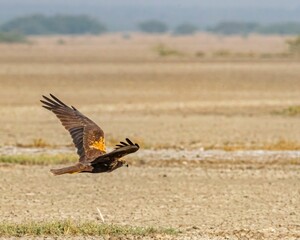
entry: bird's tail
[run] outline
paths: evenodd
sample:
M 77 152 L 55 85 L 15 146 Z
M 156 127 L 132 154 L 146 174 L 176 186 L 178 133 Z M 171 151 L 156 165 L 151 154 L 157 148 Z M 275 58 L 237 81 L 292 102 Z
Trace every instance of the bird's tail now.
M 79 167 L 81 166 L 75 165 L 74 166 L 66 167 L 58 169 L 52 169 L 49 171 L 55 175 L 60 175 L 68 173 L 70 174 L 77 173 L 82 171 L 82 168 Z

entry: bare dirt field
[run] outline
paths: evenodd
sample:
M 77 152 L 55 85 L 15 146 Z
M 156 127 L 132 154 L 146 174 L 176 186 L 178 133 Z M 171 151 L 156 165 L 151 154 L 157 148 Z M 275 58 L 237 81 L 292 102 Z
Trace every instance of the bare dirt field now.
M 110 174 L 94 175 L 82 174 L 54 177 L 48 172 L 49 167 L 27 166 L 1 166 L 0 171 L 1 190 L 0 209 L 2 220 L 13 222 L 36 220 L 65 219 L 69 218 L 77 220 L 98 220 L 97 206 L 101 210 L 107 223 L 136 225 L 143 226 L 173 227 L 182 231 L 178 238 L 190 237 L 196 239 L 298 239 L 300 235 L 299 214 L 300 207 L 299 177 L 300 167 L 294 165 L 257 167 L 254 163 L 249 167 L 237 166 L 229 164 L 216 168 L 208 165 L 195 167 L 150 167 L 146 165 L 136 167 L 124 168 Z
M 105 130 L 108 147 L 128 137 L 141 144 L 143 151 L 193 151 L 193 155 L 170 157 L 157 154 L 143 154 L 132 158 L 132 166 L 127 169 L 123 168 L 113 173 L 96 175 L 80 174 L 57 177 L 51 176 L 48 170 L 51 166 L 27 166 L 1 163 L 0 168 L 0 220 L 15 222 L 52 219 L 98 220 L 97 206 L 108 223 L 147 226 L 173 227 L 182 231 L 176 238 L 181 239 L 300 239 L 300 178 L 299 157 L 290 159 L 284 155 L 264 157 L 247 157 L 234 155 L 235 151 L 269 150 L 300 151 L 300 67 L 298 58 L 286 57 L 286 38 L 251 36 L 247 38 L 230 37 L 223 38 L 206 35 L 190 37 L 148 36 L 132 35 L 129 39 L 117 34 L 99 37 L 64 37 L 34 38 L 31 45 L 0 45 L 0 146 L 38 147 L 59 148 L 71 145 L 71 139 L 53 114 L 40 107 L 41 94 L 53 93 L 91 118 Z M 234 151 L 231 159 L 223 151 L 211 160 L 206 150 L 214 150 Z M 165 55 L 168 51 L 176 54 Z
M 269 52 L 286 51 L 285 38 L 251 37 L 247 39 L 226 38 L 223 40 L 211 39 L 204 44 L 206 38 L 199 36 L 193 41 L 189 38 L 146 37 L 134 36 L 128 40 L 115 35 L 97 38 L 66 38 L 64 45 L 57 44 L 58 38 L 49 38 L 33 39 L 33 45 L 1 45 L 0 68 L 0 115 L 1 145 L 31 144 L 36 139 L 41 138 L 50 145 L 71 144 L 69 137 L 51 114 L 40 107 L 41 94 L 53 93 L 68 103 L 74 105 L 102 126 L 106 133 L 108 141 L 112 142 L 128 136 L 134 137 L 148 147 L 224 148 L 229 146 L 247 148 L 271 148 L 279 142 L 284 142 L 300 149 L 300 122 L 297 117 L 291 117 L 284 110 L 291 107 L 297 111 L 300 104 L 300 73 L 299 62 L 294 59 L 257 59 L 248 58 L 243 60 L 228 58 L 197 58 L 190 53 L 205 45 L 208 49 L 224 47 L 222 41 L 233 46 L 226 51 L 261 51 L 261 45 L 268 45 Z M 165 43 L 187 52 L 185 56 L 160 56 L 152 47 L 159 43 Z M 186 42 L 190 48 L 185 50 Z

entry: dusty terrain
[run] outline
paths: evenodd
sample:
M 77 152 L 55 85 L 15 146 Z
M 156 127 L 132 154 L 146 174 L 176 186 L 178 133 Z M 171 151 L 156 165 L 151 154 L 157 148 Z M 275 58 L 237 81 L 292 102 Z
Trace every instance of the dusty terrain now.
M 190 38 L 149 37 L 144 39 L 136 35 L 128 40 L 115 36 L 98 38 L 66 38 L 64 46 L 57 43 L 59 38 L 41 39 L 33 39 L 33 45 L 1 45 L 0 68 L 0 115 L 0 145 L 32 144 L 35 139 L 42 139 L 50 145 L 65 145 L 71 143 L 69 137 L 51 114 L 40 107 L 39 100 L 42 94 L 54 93 L 67 103 L 74 105 L 102 126 L 106 133 L 108 142 L 114 143 L 118 140 L 128 136 L 136 138 L 147 147 L 224 148 L 224 146 L 241 145 L 247 148 L 259 148 L 283 141 L 296 146 L 300 147 L 300 122 L 297 117 L 291 117 L 280 113 L 286 108 L 300 105 L 300 71 L 298 59 L 261 59 L 251 58 L 242 60 L 227 58 L 196 58 L 192 53 L 207 45 L 207 52 L 231 46 L 228 51 L 246 51 L 261 52 L 261 46 L 269 45 L 265 50 L 271 52 L 286 51 L 285 39 L 273 37 L 241 39 L 232 38 L 206 40 L 200 36 L 194 39 L 193 45 Z M 186 56 L 159 56 L 152 48 L 160 42 L 185 52 Z
M 138 167 L 123 168 L 111 174 L 93 175 L 78 174 L 58 177 L 51 176 L 47 167 L 27 166 L 1 166 L 0 171 L 1 190 L 0 209 L 2 220 L 18 222 L 18 221 L 72 218 L 78 220 L 91 220 L 99 218 L 96 207 L 100 209 L 107 223 L 139 225 L 144 226 L 173 227 L 182 231 L 182 236 L 198 239 L 216 238 L 221 239 L 241 239 L 244 235 L 245 239 L 296 239 L 300 237 L 299 213 L 300 200 L 299 183 L 300 167 L 295 165 L 262 167 L 256 168 L 254 164 L 246 168 L 229 165 L 223 165 L 221 169 L 204 166 L 194 168 L 188 167 L 150 167 L 146 165 Z
M 173 155 L 154 154 L 139 155 L 128 169 L 123 168 L 111 174 L 91 175 L 80 174 L 57 177 L 52 177 L 48 171 L 51 166 L 24 166 L 9 164 L 0 164 L 0 220 L 17 222 L 31 220 L 71 218 L 81 220 L 98 218 L 96 207 L 100 208 L 108 223 L 166 227 L 171 226 L 182 231 L 178 238 L 211 239 L 300 239 L 300 190 L 299 183 L 300 177 L 299 158 L 297 154 L 291 159 L 284 154 L 268 157 L 268 161 L 262 156 L 247 157 L 234 155 L 230 157 L 224 152 L 211 159 L 206 150 L 296 150 L 300 150 L 300 122 L 298 117 L 300 101 L 300 73 L 299 60 L 295 58 L 257 57 L 260 53 L 275 54 L 287 51 L 284 37 L 221 38 L 209 36 L 183 37 L 173 38 L 165 36 L 144 37 L 132 35 L 129 40 L 117 34 L 100 37 L 64 37 L 63 45 L 60 37 L 32 39 L 32 45 L 0 45 L 0 146 L 36 147 L 40 144 L 50 149 L 71 146 L 71 140 L 54 115 L 42 108 L 39 100 L 42 94 L 52 93 L 90 117 L 105 130 L 108 147 L 127 136 L 140 143 L 144 150 L 163 151 L 167 149 L 182 151 L 191 150 L 194 155 L 176 156 L 177 161 L 165 162 L 173 159 Z M 155 49 L 159 43 L 181 52 L 173 56 L 161 56 Z M 251 53 L 248 58 L 217 56 L 213 53 L 220 50 L 236 54 Z M 197 57 L 197 52 L 205 51 L 205 57 Z

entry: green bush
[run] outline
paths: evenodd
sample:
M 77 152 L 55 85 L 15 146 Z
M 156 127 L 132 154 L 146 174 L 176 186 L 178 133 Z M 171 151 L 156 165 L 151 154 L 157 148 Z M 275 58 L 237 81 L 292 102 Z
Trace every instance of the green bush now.
M 172 56 L 183 56 L 183 53 L 175 49 L 173 49 L 164 45 L 165 44 L 158 44 L 154 49 L 158 54 L 158 55 L 163 57 Z
M 289 47 L 289 50 L 291 54 L 295 54 L 299 55 L 300 53 L 300 36 L 299 36 L 294 39 L 288 40 L 287 43 Z
M 25 35 L 22 34 L 17 32 L 0 32 L 0 43 L 28 43 L 28 41 Z
M 269 24 L 271 25 L 262 26 L 257 29 L 257 32 L 263 34 L 274 34 L 285 35 L 300 34 L 300 23 L 292 22 L 282 22 L 284 23 Z

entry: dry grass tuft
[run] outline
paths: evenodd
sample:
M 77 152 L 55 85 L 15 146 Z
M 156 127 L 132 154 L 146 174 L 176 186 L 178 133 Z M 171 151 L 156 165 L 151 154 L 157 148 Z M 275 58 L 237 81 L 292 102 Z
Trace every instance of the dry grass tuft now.
M 233 151 L 254 150 L 259 150 L 280 151 L 295 151 L 300 150 L 300 143 L 293 141 L 282 139 L 277 140 L 271 143 L 256 144 L 252 143 L 253 144 L 241 143 L 229 143 L 227 142 L 223 144 L 219 145 L 212 145 L 204 147 L 205 150 L 216 150 Z
M 300 144 L 296 142 L 284 140 L 285 139 L 281 139 L 276 142 L 272 144 L 267 144 L 263 146 L 263 149 L 268 150 L 300 150 Z
M 100 224 L 96 222 L 89 222 L 77 223 L 68 219 L 63 221 L 37 222 L 13 223 L 0 223 L 0 237 L 17 237 L 30 236 L 34 237 L 39 236 L 104 236 L 102 235 L 121 236 L 129 235 L 138 236 L 151 236 L 159 234 L 168 235 L 174 235 L 178 234 L 178 230 L 171 228 L 163 228 L 143 227 L 125 226 L 110 224 Z
M 213 52 L 213 57 L 229 57 L 233 54 L 228 50 L 220 50 Z
M 180 167 L 195 168 L 199 167 L 204 168 L 242 168 L 244 169 L 249 167 L 254 168 L 271 168 L 294 166 L 300 166 L 300 158 L 288 158 L 270 159 L 263 161 L 253 158 L 232 159 L 232 160 L 217 158 L 200 160 L 192 159 L 170 159 L 161 161 L 150 159 L 131 158 L 129 162 L 130 166 L 139 167 L 174 167 Z M 51 166 L 49 165 L 64 164 L 73 163 L 79 160 L 75 155 L 65 155 L 61 154 L 59 155 L 26 155 L 4 156 L 0 156 L 0 165 L 7 166 L 4 164 L 18 164 L 31 166 L 32 165 Z
M 238 168 L 242 169 L 253 168 L 253 169 L 286 167 L 293 166 L 300 166 L 300 159 L 283 159 L 267 160 L 263 161 L 252 158 L 251 159 L 247 158 L 248 159 L 235 159 L 231 160 L 225 159 L 217 159 L 197 160 L 189 159 L 191 160 L 181 159 L 173 159 L 161 161 L 149 160 L 151 161 L 139 159 L 130 162 L 130 165 L 138 167 L 146 166 L 149 167 L 175 167 L 198 168 L 196 167 L 206 168 L 229 169 Z
M 175 49 L 169 47 L 163 44 L 160 44 L 156 46 L 155 45 L 154 50 L 157 54 L 158 52 L 158 55 L 163 57 L 172 56 L 183 56 L 185 55 L 181 52 Z
M 35 138 L 37 139 L 33 139 L 31 143 L 27 144 L 19 143 L 16 144 L 17 147 L 35 148 L 41 148 L 50 147 L 51 145 L 47 143 L 44 139 L 40 138 Z
M 285 108 L 279 111 L 273 111 L 272 113 L 277 115 L 290 116 L 296 116 L 300 115 L 300 106 L 292 106 Z
M 69 154 L 58 154 L 52 155 L 46 154 L 43 154 L 39 155 L 4 155 L 0 156 L 0 163 L 9 163 L 13 164 L 30 165 L 47 165 L 64 164 L 73 162 L 73 163 L 77 161 L 78 159 L 79 158 L 75 155 Z

